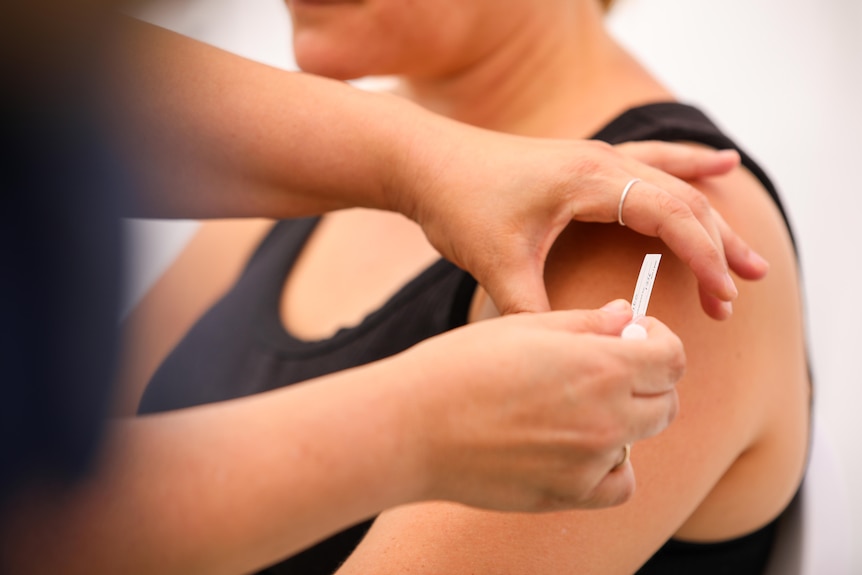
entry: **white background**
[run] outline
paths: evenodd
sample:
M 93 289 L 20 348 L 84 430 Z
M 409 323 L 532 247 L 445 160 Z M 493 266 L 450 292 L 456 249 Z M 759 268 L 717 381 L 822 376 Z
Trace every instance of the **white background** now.
M 852 523 L 852 542 L 862 542 L 862 492 L 850 486 L 862 486 L 862 415 L 858 412 L 862 401 L 862 256 L 858 247 L 862 239 L 862 110 L 862 2 L 855 0 L 620 0 L 609 21 L 615 34 L 685 101 L 704 106 L 725 130 L 765 166 L 783 193 L 798 241 L 805 282 L 809 337 L 816 377 L 815 415 L 821 432 L 837 456 L 841 474 L 837 496 L 848 501 Z M 284 68 L 293 68 L 289 43 L 289 22 L 280 0 L 171 0 L 149 7 L 147 19 L 251 58 Z M 194 222 L 134 222 L 129 222 L 130 253 L 128 302 L 133 302 L 169 263 L 194 229 Z M 855 545 L 852 573 L 862 573 L 862 545 Z

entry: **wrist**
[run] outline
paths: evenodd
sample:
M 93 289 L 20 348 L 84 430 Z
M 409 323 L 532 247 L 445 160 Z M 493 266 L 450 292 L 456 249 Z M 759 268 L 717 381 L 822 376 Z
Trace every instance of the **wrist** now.
M 447 475 L 444 470 L 444 451 L 445 441 L 441 441 L 439 431 L 446 427 L 447 407 L 447 396 L 440 394 L 442 380 L 446 379 L 445 370 L 440 366 L 439 355 L 426 353 L 424 344 L 420 344 L 381 363 L 392 375 L 378 379 L 384 383 L 383 420 L 388 421 L 387 428 L 393 430 L 393 438 L 390 443 L 391 457 L 392 490 L 398 493 L 397 505 L 441 498 L 442 491 L 440 483 Z
M 411 102 L 395 96 L 389 96 L 395 101 L 389 102 L 389 129 L 381 148 L 385 150 L 381 172 L 382 198 L 385 204 L 384 209 L 397 212 L 420 224 L 424 224 L 429 218 L 426 205 L 430 187 L 435 177 L 439 177 L 448 150 L 457 140 L 444 134 L 450 121 Z

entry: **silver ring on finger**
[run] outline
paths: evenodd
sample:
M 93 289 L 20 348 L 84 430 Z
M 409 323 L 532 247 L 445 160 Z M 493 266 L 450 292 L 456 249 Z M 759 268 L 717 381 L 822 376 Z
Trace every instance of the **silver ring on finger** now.
M 627 196 L 632 187 L 641 180 L 638 178 L 632 178 L 626 185 L 623 190 L 619 201 L 618 208 L 618 222 L 621 227 L 626 227 L 622 215 L 623 211 L 623 207 Z

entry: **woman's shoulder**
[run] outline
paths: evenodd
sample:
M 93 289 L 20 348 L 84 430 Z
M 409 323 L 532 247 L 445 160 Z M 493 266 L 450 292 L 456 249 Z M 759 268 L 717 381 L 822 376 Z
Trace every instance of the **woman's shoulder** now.
M 701 308 L 697 284 L 687 264 L 677 259 L 661 242 L 614 224 L 573 223 L 562 233 L 549 254 L 544 272 L 552 308 L 596 308 L 615 298 L 631 299 L 640 266 L 646 253 L 663 253 L 648 312 L 670 326 L 683 340 L 688 360 L 686 374 L 679 385 L 680 415 L 666 432 L 633 446 L 632 457 L 639 485 L 632 501 L 618 509 L 566 514 L 533 529 L 544 535 L 536 541 L 554 540 L 546 528 L 567 530 L 569 540 L 581 541 L 579 565 L 597 564 L 608 559 L 590 554 L 593 548 L 615 556 L 620 565 L 639 564 L 658 548 L 653 546 L 672 537 L 703 541 L 732 539 L 766 525 L 784 509 L 797 490 L 804 469 L 807 447 L 810 394 L 797 260 L 787 223 L 768 184 L 747 167 L 740 167 L 727 175 L 691 183 L 701 190 L 732 228 L 771 263 L 767 278 L 752 283 L 736 279 L 740 293 L 731 318 L 721 323 L 706 316 Z M 646 139 L 660 139 L 662 119 L 681 109 L 686 116 L 691 108 L 665 104 L 658 120 L 652 110 L 644 118 L 622 119 Z M 683 140 L 709 146 L 701 139 L 677 132 Z M 565 553 L 555 551 L 544 556 L 564 559 Z M 628 544 L 615 546 L 613 533 Z M 643 533 L 661 534 L 658 540 Z M 714 126 L 704 131 L 720 133 Z M 649 130 L 639 127 L 653 122 Z
M 710 318 L 701 309 L 696 282 L 687 265 L 674 257 L 661 243 L 614 224 L 570 224 L 555 244 L 546 263 L 546 283 L 553 308 L 597 308 L 613 298 L 631 298 L 644 253 L 663 253 L 649 311 L 677 332 L 685 345 L 688 362 L 686 374 L 678 386 L 681 413 L 664 433 L 633 445 L 631 459 L 639 482 L 631 502 L 615 508 L 531 516 L 489 513 L 435 502 L 384 513 L 344 569 L 345 573 L 360 572 L 387 555 L 386 573 L 409 569 L 427 573 L 469 569 L 493 573 L 503 563 L 510 573 L 554 572 L 578 566 L 589 572 L 633 572 L 672 537 L 701 541 L 731 540 L 766 525 L 782 512 L 798 488 L 806 457 L 809 393 L 795 254 L 781 215 L 761 183 L 743 167 L 725 176 L 697 183 L 736 230 L 772 263 L 766 280 L 739 283 L 740 294 L 732 318 L 721 323 Z
M 653 291 L 649 313 L 665 322 L 680 336 L 686 348 L 688 367 L 680 386 L 680 417 L 667 432 L 641 445 L 633 457 L 641 484 L 638 496 L 647 509 L 664 504 L 682 514 L 674 534 L 702 540 L 729 538 L 758 528 L 776 516 L 795 493 L 803 470 L 807 443 L 809 385 L 798 271 L 791 237 L 780 210 L 762 182 L 742 166 L 730 174 L 695 183 L 734 230 L 771 263 L 767 278 L 754 282 L 736 280 L 740 292 L 731 319 L 717 323 L 701 311 L 697 285 L 687 265 L 676 258 L 660 242 L 615 225 L 572 224 L 557 241 L 546 263 L 546 283 L 553 308 L 594 308 L 616 297 L 630 298 L 644 253 L 664 253 Z

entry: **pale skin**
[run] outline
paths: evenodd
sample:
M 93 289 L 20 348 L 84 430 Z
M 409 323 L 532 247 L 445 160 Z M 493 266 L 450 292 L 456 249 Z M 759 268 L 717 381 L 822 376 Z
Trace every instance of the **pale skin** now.
M 103 467 L 80 486 L 31 485 L 6 512 L 3 527 L 3 572 L 48 573 L 234 573 L 255 570 L 355 521 L 397 504 L 426 499 L 448 499 L 495 509 L 530 511 L 614 505 L 632 496 L 635 476 L 629 463 L 615 469 L 623 444 L 654 435 L 668 425 L 677 410 L 675 384 L 685 364 L 679 339 L 657 320 L 646 320 L 650 336 L 646 342 L 622 342 L 617 336 L 631 314 L 625 309 L 513 318 L 470 328 L 382 363 L 325 378 L 310 385 L 234 402 L 114 423 Z M 284 81 L 285 75 L 146 27 L 132 29 L 148 47 L 129 62 L 143 126 L 172 129 L 136 132 L 134 143 L 158 168 L 148 172 L 149 183 L 161 186 L 145 209 L 156 216 L 299 215 L 355 204 L 399 209 L 423 223 L 429 236 L 448 237 L 450 212 L 423 196 L 498 174 L 497 166 L 482 171 L 433 152 L 451 139 L 471 148 L 494 147 L 487 159 L 515 166 L 498 180 L 528 175 L 484 225 L 507 230 L 496 235 L 501 253 L 461 255 L 479 221 L 450 229 L 464 237 L 449 248 L 453 259 L 493 271 L 499 254 L 517 254 L 534 275 L 552 239 L 572 217 L 601 221 L 615 218 L 616 191 L 608 182 L 642 174 L 648 192 L 628 208 L 644 220 L 632 225 L 677 246 L 700 276 L 706 311 L 724 317 L 720 302 L 735 298 L 735 288 L 726 282 L 727 265 L 748 275 L 762 275 L 765 266 L 710 210 L 693 188 L 603 145 L 504 138 L 436 118 L 391 96 L 344 96 L 346 87 L 321 80 Z M 188 268 L 185 254 L 133 315 L 146 341 L 129 364 L 131 388 L 123 411 L 132 411 L 141 384 L 177 337 L 231 279 L 268 222 L 213 223 L 235 229 L 211 236 L 222 244 L 195 239 L 189 253 L 203 248 L 202 268 Z M 363 122 L 343 124 L 345 138 L 317 142 L 368 150 L 391 137 L 394 144 L 366 161 L 346 162 L 341 172 L 304 166 L 320 154 L 303 155 L 295 134 L 318 134 L 301 109 L 296 116 L 279 116 L 280 105 L 267 108 L 265 95 L 280 91 L 301 101 L 328 102 L 346 118 L 365 118 L 364 111 L 402 112 L 434 145 L 427 148 L 383 129 L 382 135 Z M 739 161 L 734 155 L 696 152 L 669 145 L 627 147 L 627 153 L 685 177 L 724 173 Z M 541 309 L 547 305 L 541 280 L 524 295 L 499 291 L 501 307 Z M 376 428 L 357 415 L 352 426 L 332 428 L 320 413 L 382 413 Z M 545 189 L 551 198 L 537 210 L 517 210 L 527 192 Z M 586 187 L 600 184 L 605 191 L 582 198 L 567 188 L 572 177 Z M 412 153 L 394 160 L 395 170 L 381 180 L 379 171 L 404 144 Z M 278 148 L 276 133 L 289 124 L 294 147 Z M 527 409 L 501 418 L 499 406 L 514 403 Z M 418 403 L 428 409 L 425 417 L 406 418 Z M 389 186 L 417 193 L 390 197 Z M 199 66 L 172 67 L 186 57 Z M 258 98 L 258 105 L 248 105 L 248 87 Z M 448 175 L 429 188 L 439 169 Z M 42 552 L 48 533 L 55 546 Z M 366 447 L 355 451 L 345 437 Z M 238 113 L 233 125 L 224 113 Z M 452 388 L 438 386 L 450 376 Z M 439 357 L 453 359 L 441 368 Z
M 233 574 L 257 570 L 332 533 L 395 505 L 430 499 L 454 500 L 495 509 L 532 511 L 613 505 L 632 495 L 634 476 L 630 464 L 616 468 L 620 442 L 649 437 L 665 428 L 676 412 L 675 384 L 685 367 L 681 341 L 657 320 L 646 318 L 649 341 L 623 341 L 617 336 L 632 314 L 622 299 L 600 310 L 511 316 L 430 339 L 411 350 L 388 359 L 284 389 L 237 400 L 117 422 L 100 472 L 72 489 L 55 490 L 49 485 L 32 485 L 8 508 L 1 539 L 4 573 L 172 573 Z M 439 357 L 456 358 L 462 355 L 472 360 L 441 363 Z
M 663 146 L 625 148 L 628 154 L 597 142 L 505 136 L 433 115 L 406 100 L 382 94 L 364 94 L 341 83 L 302 74 L 292 74 L 253 63 L 149 25 L 125 21 L 122 30 L 129 52 L 120 51 L 116 75 L 120 120 L 131 157 L 140 158 L 138 179 L 147 191 L 134 214 L 176 217 L 293 217 L 358 206 L 397 211 L 419 223 L 435 249 L 482 281 L 503 313 L 549 309 L 541 275 L 547 251 L 569 221 L 616 221 L 619 191 L 633 176 L 643 179 L 641 194 L 631 199 L 631 228 L 661 239 L 691 267 L 698 278 L 705 311 L 719 320 L 730 315 L 729 303 L 738 293 L 727 266 L 746 277 L 761 277 L 767 265 L 715 214 L 702 194 L 688 184 L 636 159 L 683 175 L 722 173 L 739 161 L 734 154 L 691 154 Z
M 776 518 L 796 491 L 804 469 L 810 396 L 796 261 L 785 225 L 760 184 L 742 168 L 724 176 L 695 183 L 725 220 L 771 262 L 770 274 L 758 283 L 742 283 L 732 319 L 717 324 L 698 311 L 695 279 L 685 265 L 658 243 L 616 226 L 576 223 L 569 226 L 551 251 L 544 274 L 553 308 L 590 308 L 611 296 L 629 297 L 644 252 L 665 253 L 649 311 L 667 322 L 687 345 L 688 369 L 679 386 L 681 415 L 666 433 L 633 445 L 632 460 L 639 487 L 628 504 L 605 510 L 533 516 L 488 513 L 440 503 L 422 504 L 385 512 L 339 573 L 500 573 L 632 573 L 670 537 L 699 541 L 715 541 L 741 536 Z M 451 3 L 430 6 L 381 1 L 362 4 L 347 2 L 324 9 L 292 1 L 298 62 L 308 70 L 342 77 L 367 74 L 402 73 L 402 94 L 425 106 L 482 127 L 531 136 L 584 137 L 629 106 L 674 99 L 604 32 L 600 8 L 590 0 L 527 1 Z M 328 216 L 311 238 L 287 284 L 282 301 L 283 319 L 291 330 L 308 338 L 323 337 L 379 305 L 394 289 L 435 256 L 416 230 L 382 213 L 350 212 Z M 340 293 L 337 288 L 362 265 L 362 253 L 373 248 L 389 265 L 390 275 L 364 285 L 363 295 Z M 473 320 L 497 315 L 481 290 L 475 296 Z M 406 30 L 401 38 L 390 41 L 378 34 L 380 26 Z M 383 228 L 386 241 L 371 245 L 355 241 Z M 415 245 L 405 254 L 388 250 L 392 246 Z M 315 314 L 301 311 L 311 301 Z
M 126 436 L 130 449 L 124 453 L 135 455 L 134 429 L 140 430 L 144 439 L 141 455 L 154 454 L 149 461 L 147 457 L 116 460 L 130 463 L 147 462 L 156 464 L 155 466 L 138 463 L 141 467 L 126 468 L 134 473 L 125 474 L 126 469 L 121 468 L 122 474 L 102 476 L 107 483 L 74 495 L 71 501 L 52 502 L 53 505 L 41 506 L 36 502 L 36 514 L 26 513 L 22 523 L 16 524 L 13 538 L 4 537 L 4 542 L 10 542 L 10 552 L 3 555 L 7 560 L 22 561 L 22 572 L 39 572 L 40 568 L 27 562 L 42 562 L 42 571 L 53 573 L 58 571 L 61 564 L 65 572 L 72 572 L 77 568 L 84 572 L 128 572 L 125 568 L 135 568 L 168 573 L 172 568 L 184 572 L 200 570 L 201 572 L 216 572 L 224 568 L 225 572 L 242 572 L 258 567 L 308 542 L 308 532 L 319 528 L 319 536 L 349 521 L 347 517 L 331 518 L 316 524 L 310 519 L 305 523 L 300 534 L 295 531 L 300 522 L 284 521 L 292 513 L 302 517 L 303 509 L 290 509 L 278 505 L 295 505 L 296 501 L 260 501 L 261 492 L 276 497 L 288 495 L 281 482 L 265 489 L 254 489 L 261 486 L 242 473 L 226 474 L 237 482 L 231 486 L 217 485 L 218 489 L 209 489 L 215 485 L 212 483 L 212 465 L 222 465 L 226 449 L 235 455 L 228 459 L 239 471 L 246 469 L 243 464 L 255 464 L 243 458 L 270 457 L 280 459 L 274 453 L 245 449 L 246 444 L 242 441 L 228 446 L 218 440 L 234 440 L 212 432 L 226 427 L 223 424 L 232 417 L 236 424 L 235 428 L 246 432 L 253 443 L 265 431 L 268 435 L 272 429 L 261 431 L 259 425 L 266 425 L 271 418 L 264 417 L 280 406 L 278 421 L 285 421 L 284 414 L 294 408 L 299 414 L 310 408 L 302 399 L 285 393 L 278 396 L 281 401 L 274 400 L 272 394 L 240 404 L 233 404 L 228 412 L 226 406 L 215 406 L 182 415 L 182 419 L 174 419 L 173 415 L 136 421 Z M 794 431 L 799 436 L 802 433 L 797 426 L 788 424 L 789 430 L 777 429 L 778 426 L 767 425 L 763 413 L 755 413 L 745 421 L 747 425 L 732 427 L 732 431 L 750 429 L 749 437 L 741 439 L 733 435 L 727 440 L 725 433 L 715 439 L 721 450 L 713 450 L 709 454 L 699 451 L 694 454 L 703 457 L 703 461 L 691 461 L 691 450 L 688 443 L 676 449 L 657 449 L 656 461 L 649 465 L 647 441 L 635 445 L 634 464 L 645 469 L 635 498 L 631 505 L 644 511 L 644 514 L 629 511 L 632 507 L 621 507 L 618 513 L 624 514 L 624 510 L 635 517 L 614 515 L 614 512 L 595 511 L 584 517 L 572 514 L 549 515 L 532 519 L 514 516 L 504 518 L 495 515 L 491 520 L 459 507 L 453 510 L 439 505 L 406 509 L 383 516 L 372 533 L 351 561 L 344 567 L 350 569 L 363 569 L 363 564 L 376 571 L 402 569 L 406 563 L 414 563 L 412 554 L 428 548 L 431 545 L 440 545 L 444 551 L 423 554 L 421 563 L 427 566 L 430 571 L 462 570 L 472 562 L 480 572 L 484 565 L 492 570 L 499 561 L 505 561 L 514 571 L 535 572 L 537 566 L 545 566 L 547 571 L 572 569 L 574 564 L 596 572 L 603 568 L 603 562 L 618 562 L 608 566 L 608 572 L 632 570 L 629 568 L 651 552 L 660 543 L 654 540 L 645 540 L 642 534 L 647 531 L 659 539 L 676 531 L 683 535 L 682 527 L 692 526 L 697 513 L 691 507 L 708 510 L 710 497 L 717 498 L 712 505 L 722 509 L 722 513 L 706 514 L 701 522 L 712 527 L 714 516 L 726 517 L 727 501 L 719 496 L 723 489 L 708 490 L 720 479 L 726 482 L 718 485 L 727 485 L 728 498 L 733 501 L 733 482 L 727 482 L 726 478 L 741 475 L 744 480 L 759 476 L 760 469 L 746 475 L 744 464 L 736 461 L 735 454 L 748 450 L 747 453 L 767 452 L 777 467 L 764 475 L 771 480 L 781 471 L 786 478 L 788 469 L 793 470 L 792 460 L 795 454 L 798 462 L 797 471 L 801 469 L 801 456 L 791 448 L 799 443 L 790 443 L 794 439 L 792 432 L 782 436 L 781 431 Z M 686 315 L 679 321 L 682 330 L 695 313 L 703 318 L 699 311 L 692 278 L 679 265 L 676 273 L 670 272 L 671 277 L 688 279 L 665 288 L 674 297 L 673 306 L 685 306 Z M 378 212 L 367 213 L 365 220 L 355 223 L 366 228 L 379 224 L 392 227 L 387 243 L 389 245 L 397 244 L 393 241 L 397 237 L 403 239 L 407 246 L 412 238 L 423 238 L 421 230 L 400 217 L 388 218 L 388 221 L 374 220 L 375 217 L 384 217 Z M 686 379 L 686 390 L 694 388 L 711 390 L 719 398 L 736 407 L 737 398 L 727 392 L 744 393 L 753 374 L 750 370 L 743 372 L 744 378 L 732 380 L 740 385 L 729 387 L 724 379 L 716 380 L 722 389 L 719 395 L 714 386 L 699 385 L 698 379 Z M 595 280 L 597 276 L 589 272 L 592 270 L 584 265 L 582 269 L 592 283 L 591 292 L 578 292 L 581 298 L 583 293 L 618 292 L 627 298 L 631 290 L 631 275 L 626 273 L 625 278 Z M 751 517 L 732 517 L 722 534 L 702 530 L 688 532 L 693 536 L 724 536 L 751 526 L 768 515 L 769 512 L 756 506 Z M 387 278 L 395 284 L 410 274 L 421 258 L 433 257 L 430 248 L 418 248 L 408 258 L 393 260 L 397 265 Z M 603 434 L 601 457 L 606 478 L 608 470 L 616 458 L 620 445 L 638 434 Z M 464 532 L 461 541 L 467 541 L 468 534 L 478 544 L 471 547 L 471 557 L 464 557 L 463 545 L 456 540 L 431 541 L 425 529 L 416 528 L 417 518 L 442 524 L 434 535 L 445 538 L 453 536 L 446 533 Z M 656 489 L 655 485 L 680 487 L 670 482 L 668 468 L 674 471 L 692 466 L 691 472 L 698 479 L 681 487 L 681 497 L 675 496 L 670 502 L 667 493 L 673 491 Z M 786 252 L 786 242 L 767 253 L 770 257 L 778 256 L 779 264 L 773 264 L 773 273 L 769 275 L 774 278 L 776 268 L 780 269 L 778 281 L 783 283 L 792 275 L 792 258 Z M 715 406 L 722 404 L 714 396 L 699 397 L 691 392 L 686 391 L 687 400 L 683 407 L 690 412 L 694 405 L 709 413 L 703 415 L 715 415 Z M 240 517 L 236 530 L 225 529 L 235 524 L 223 520 L 225 494 L 230 493 L 248 505 L 230 505 L 232 515 L 239 508 L 250 515 Z M 772 513 L 781 505 L 776 499 L 788 497 L 791 490 L 787 485 L 783 496 L 774 481 L 757 491 L 758 495 L 767 495 L 763 500 L 766 506 L 773 505 Z M 323 321 L 329 321 L 332 327 L 357 315 L 356 309 L 323 306 L 331 310 L 331 316 L 320 316 Z M 731 210 L 730 216 L 737 215 L 731 221 L 734 226 L 743 225 L 758 240 L 756 247 L 770 248 L 768 240 L 756 234 L 763 222 L 748 223 Z M 362 288 L 366 305 L 378 303 L 393 286 L 374 285 Z M 311 490 L 303 493 L 314 500 L 315 487 L 319 486 L 319 472 L 302 478 L 292 478 L 300 482 L 297 486 Z M 40 543 L 44 541 L 42 528 L 53 535 L 58 544 L 67 547 L 52 549 L 52 553 L 41 553 Z M 798 327 L 798 314 L 789 313 L 782 340 L 776 346 L 786 343 L 785 338 L 791 338 Z M 791 407 L 795 405 L 797 414 L 801 412 L 798 399 L 806 392 L 799 389 L 803 385 L 791 388 L 797 390 L 796 396 L 783 389 L 781 396 Z M 557 285 L 551 289 L 551 301 L 558 304 L 560 286 L 551 281 L 556 265 L 557 251 L 548 266 L 549 285 Z M 604 202 L 604 217 L 600 221 L 613 221 L 616 207 L 616 197 Z M 784 309 L 785 303 L 771 293 L 769 296 L 754 300 L 752 306 L 765 302 Z M 193 496 L 190 502 L 192 513 L 176 513 L 177 503 L 185 503 L 189 494 L 203 498 L 196 503 Z M 798 374 L 776 374 L 770 371 L 766 379 L 778 386 L 779 376 L 789 375 L 784 381 L 799 380 Z M 345 452 L 343 441 L 337 441 L 338 447 L 330 454 L 334 461 L 350 455 Z M 776 438 L 782 448 L 763 449 L 764 442 L 754 441 L 769 437 Z M 175 497 L 176 493 L 154 491 L 152 486 L 161 484 L 178 489 L 184 497 Z M 634 227 L 639 212 L 637 201 L 626 206 Z M 343 485 L 322 486 L 324 496 L 331 493 L 345 493 Z M 201 540 L 188 537 L 188 521 L 194 521 L 194 527 L 202 534 Z M 486 307 L 481 295 L 477 296 L 475 308 L 477 319 Z M 445 491 L 421 491 L 423 496 L 455 497 Z M 507 529 L 512 537 L 517 537 L 522 545 L 504 545 Z M 348 508 L 348 515 L 374 513 L 377 510 Z M 565 261 L 563 283 L 574 268 L 573 262 Z M 362 462 L 356 462 L 357 468 L 350 472 L 350 478 L 362 476 Z M 397 503 L 395 500 L 375 501 L 374 507 L 380 508 Z M 620 527 L 632 529 L 633 536 L 617 537 Z M 688 301 L 675 291 L 677 285 L 688 289 Z M 661 345 L 661 337 L 651 332 L 648 343 Z M 644 514 L 655 509 L 655 514 L 646 516 L 654 523 L 644 529 Z M 730 466 L 733 474 L 722 466 L 718 472 L 714 457 Z M 319 507 L 304 512 L 318 517 L 325 514 Z M 371 380 L 384 379 L 388 369 L 368 380 L 369 385 L 374 389 Z M 32 519 L 38 524 L 33 529 L 18 529 Z M 562 536 L 568 534 L 563 546 L 557 543 L 551 535 Z M 653 308 L 662 313 L 669 305 L 655 302 Z M 329 218 L 325 225 L 331 225 L 338 231 L 338 219 Z M 378 484 L 369 487 L 370 498 L 382 487 Z M 709 418 L 703 417 L 698 425 L 710 429 Z M 285 432 L 308 433 L 308 426 L 301 429 L 286 429 Z M 385 451 L 387 445 L 377 443 L 372 437 L 368 442 Z M 722 419 L 735 412 L 729 408 L 720 411 Z M 310 404 L 319 408 L 324 404 L 313 400 L 314 393 L 303 397 L 312 397 Z M 635 466 L 626 466 L 619 476 L 627 476 Z M 338 215 L 346 219 L 360 212 L 344 212 Z M 316 242 L 324 246 L 327 235 L 320 234 Z M 310 245 L 308 253 L 312 262 L 316 246 Z M 290 408 L 286 403 L 295 398 L 299 407 Z M 498 332 L 485 335 L 485 342 L 492 341 Z M 632 379 L 631 372 L 620 376 L 625 382 Z M 788 409 L 772 420 L 783 420 Z M 386 552 L 388 561 L 381 561 L 379 553 Z M 729 375 L 716 368 L 716 377 Z M 394 228 L 406 224 L 396 237 Z M 635 244 L 639 252 L 644 247 L 655 248 L 638 243 Z M 726 368 L 726 362 L 716 361 L 718 368 Z M 393 527 L 393 522 L 402 522 L 402 525 L 395 524 L 397 531 L 386 531 Z M 177 520 L 169 529 L 164 521 Z M 674 264 L 662 268 L 663 275 L 668 269 L 673 270 Z M 461 492 L 463 499 L 470 500 L 469 493 Z M 302 283 L 291 288 L 302 292 Z M 625 548 L 611 548 L 610 541 Z M 602 553 L 598 548 L 605 543 L 606 552 Z M 578 258 L 587 256 L 580 250 L 577 251 Z M 673 413 L 671 407 L 665 406 L 665 413 Z M 747 514 L 749 509 L 743 505 L 738 506 Z M 681 418 L 680 425 L 693 419 Z M 179 532 L 184 536 L 164 537 Z M 596 307 L 600 302 L 584 302 Z M 341 377 L 352 377 L 355 373 L 343 374 Z M 684 431 L 675 437 L 688 437 Z M 299 321 L 296 326 L 297 331 L 303 329 Z M 202 474 L 196 475 L 188 472 L 192 469 Z M 145 520 L 147 513 L 152 513 L 150 520 Z M 697 341 L 696 334 L 686 333 Z M 632 200 L 650 196 L 633 196 Z M 325 384 L 315 389 L 326 390 Z M 337 239 L 337 234 L 329 234 L 331 238 Z M 236 251 L 241 253 L 242 247 L 236 246 Z M 521 330 L 515 330 L 514 335 L 523 333 Z M 394 542 L 398 548 L 388 548 Z M 226 271 L 225 278 L 234 272 Z M 791 454 L 784 458 L 775 455 Z M 576 556 L 565 556 L 564 551 Z M 722 430 L 726 420 L 721 419 Z M 387 482 L 387 491 L 393 487 Z M 537 362 L 528 361 L 529 367 Z M 219 179 L 203 180 L 206 183 Z M 424 245 L 416 240 L 417 247 Z M 798 352 L 801 344 L 795 343 Z M 289 290 L 284 295 L 289 300 Z M 166 421 L 171 425 L 161 427 Z M 296 442 L 302 442 L 300 437 L 296 437 Z M 150 480 L 144 472 L 151 473 Z M 452 458 L 442 457 L 443 462 Z M 602 261 L 618 261 L 605 258 Z M 266 460 L 264 466 L 272 465 Z M 462 350 L 463 344 L 455 347 Z M 178 438 L 187 437 L 178 443 Z M 763 456 L 754 461 L 763 461 Z M 152 508 L 144 503 L 153 503 Z M 44 511 L 46 515 L 40 515 L 39 511 Z M 159 561 L 159 565 L 148 561 Z M 182 434 L 176 428 L 182 427 Z M 278 540 L 278 546 L 271 542 Z M 723 339 L 719 344 L 727 344 Z M 435 373 L 435 381 L 440 375 Z M 580 302 L 574 302 L 573 305 L 580 305 Z M 625 319 L 618 320 L 621 325 Z M 671 457 L 676 453 L 676 460 Z M 702 406 L 709 405 L 708 410 Z M 508 451 L 504 445 L 501 449 Z M 505 499 L 510 500 L 509 493 Z

